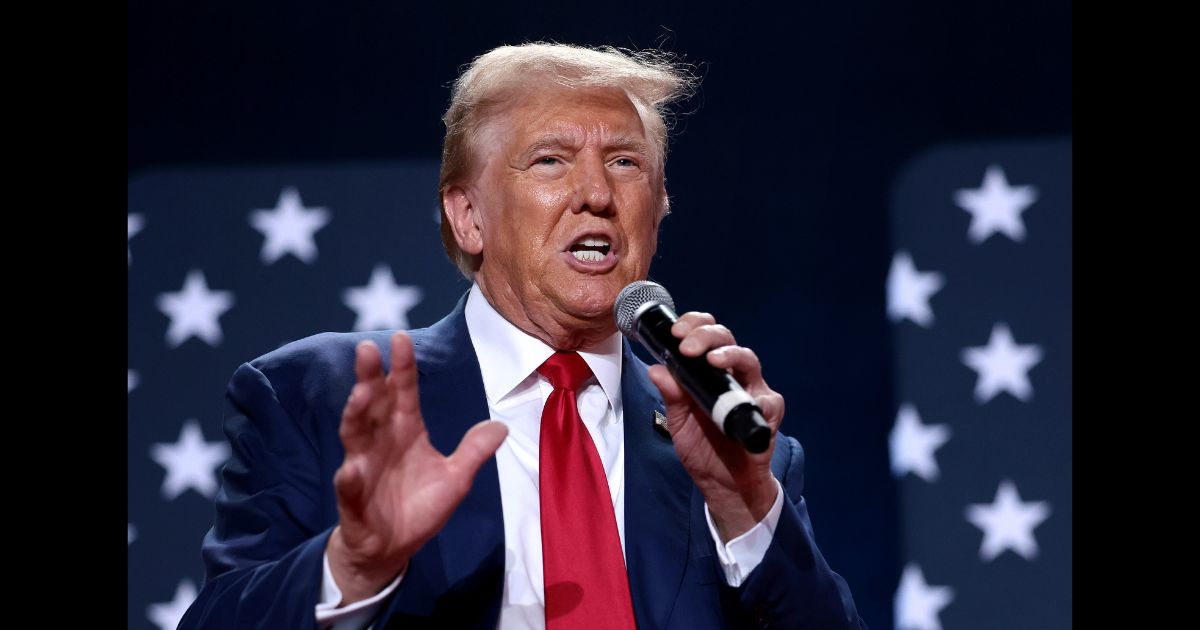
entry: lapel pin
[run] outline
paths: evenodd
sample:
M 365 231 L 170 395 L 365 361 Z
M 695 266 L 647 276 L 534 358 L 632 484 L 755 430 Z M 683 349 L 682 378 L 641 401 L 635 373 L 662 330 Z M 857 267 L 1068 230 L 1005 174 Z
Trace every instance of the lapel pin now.
M 667 425 L 667 419 L 665 415 L 656 409 L 654 412 L 654 428 L 663 435 L 668 438 L 671 438 Z

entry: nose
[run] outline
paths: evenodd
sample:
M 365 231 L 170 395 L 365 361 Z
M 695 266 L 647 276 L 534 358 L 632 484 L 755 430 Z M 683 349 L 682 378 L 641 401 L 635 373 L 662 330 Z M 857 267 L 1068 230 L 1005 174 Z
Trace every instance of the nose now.
M 610 174 L 599 156 L 589 156 L 578 161 L 574 169 L 577 202 L 573 206 L 576 212 L 587 212 L 595 214 L 606 214 L 611 212 L 613 199 L 612 186 L 609 178 Z

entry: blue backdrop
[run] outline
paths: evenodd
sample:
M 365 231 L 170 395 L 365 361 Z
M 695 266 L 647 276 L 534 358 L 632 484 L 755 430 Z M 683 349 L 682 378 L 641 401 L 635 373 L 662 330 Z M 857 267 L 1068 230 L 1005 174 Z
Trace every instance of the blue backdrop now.
M 129 13 L 129 628 L 170 626 L 200 580 L 199 540 L 211 524 L 214 474 L 224 456 L 219 416 L 224 383 L 238 364 L 295 338 L 325 330 L 430 324 L 468 287 L 439 249 L 435 191 L 443 112 L 457 67 L 494 45 L 538 39 L 668 48 L 697 63 L 706 80 L 675 128 L 667 169 L 674 213 L 666 221 L 652 275 L 670 289 L 681 308 L 711 311 L 762 357 L 769 383 L 788 398 L 784 430 L 800 439 L 808 452 L 807 498 L 822 551 L 853 589 L 860 611 L 872 628 L 1063 627 L 1071 624 L 1071 331 L 1070 4 L 1038 2 L 815 5 L 710 7 L 685 2 L 568 8 L 492 3 L 480 7 L 297 3 L 133 3 Z

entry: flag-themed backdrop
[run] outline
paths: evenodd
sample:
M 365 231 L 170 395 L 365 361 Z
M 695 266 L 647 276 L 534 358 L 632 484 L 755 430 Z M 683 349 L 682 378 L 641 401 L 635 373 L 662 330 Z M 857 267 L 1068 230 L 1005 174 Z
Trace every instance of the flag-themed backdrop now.
M 762 357 L 768 381 L 788 399 L 784 430 L 800 439 L 807 451 L 806 495 L 822 552 L 850 584 L 863 616 L 873 628 L 1059 628 L 1071 625 L 1071 223 L 1069 5 L 989 1 L 977 3 L 819 5 L 770 9 L 649 2 L 636 14 L 539 7 L 534 11 L 495 2 L 475 8 L 399 4 L 352 8 L 314 3 L 130 4 L 128 242 L 128 627 L 171 627 L 200 583 L 199 541 L 212 522 L 216 472 L 228 453 L 219 425 L 224 384 L 238 365 L 286 342 L 319 331 L 430 325 L 468 288 L 439 248 L 435 194 L 440 122 L 456 67 L 493 45 L 536 39 L 667 47 L 703 64 L 704 85 L 676 125 L 667 169 L 673 214 L 665 221 L 651 275 L 670 290 L 681 308 L 711 311 Z
M 893 256 L 887 279 L 888 316 L 893 325 L 897 414 L 889 437 L 889 461 L 901 495 L 899 527 L 904 568 L 895 597 L 897 627 L 921 628 L 1065 628 L 1071 625 L 1072 232 L 1071 144 L 1063 140 L 939 146 L 910 163 L 895 184 L 892 201 Z

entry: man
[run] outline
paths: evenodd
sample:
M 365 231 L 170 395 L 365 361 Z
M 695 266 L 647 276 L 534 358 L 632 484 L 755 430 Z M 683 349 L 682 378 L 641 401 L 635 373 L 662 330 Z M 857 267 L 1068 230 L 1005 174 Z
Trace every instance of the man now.
M 646 369 L 615 329 L 611 309 L 620 288 L 647 275 L 668 201 L 665 188 L 666 106 L 692 87 L 685 72 L 657 56 L 556 45 L 501 46 L 477 59 L 456 82 L 448 112 L 441 184 L 443 244 L 474 286 L 449 316 L 426 330 L 312 336 L 239 367 L 229 386 L 226 428 L 234 453 L 224 470 L 216 524 L 205 540 L 206 582 L 181 627 L 400 627 L 560 628 L 861 627 L 848 587 L 826 564 L 815 544 L 801 494 L 803 454 L 797 441 L 777 434 L 767 452 L 754 456 L 722 435 L 661 365 Z M 774 431 L 783 417 L 784 399 L 765 384 L 757 357 L 708 314 L 686 312 L 673 329 L 683 353 L 730 371 L 758 402 Z M 664 411 L 667 434 L 655 428 Z

